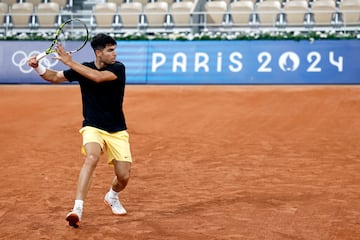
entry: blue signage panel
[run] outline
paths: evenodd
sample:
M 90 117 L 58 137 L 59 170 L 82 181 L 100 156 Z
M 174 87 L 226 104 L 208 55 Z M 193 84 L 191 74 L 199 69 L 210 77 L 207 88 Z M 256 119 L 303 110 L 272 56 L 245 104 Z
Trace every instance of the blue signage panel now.
M 260 41 L 203 41 L 181 42 L 150 42 L 149 49 L 148 83 L 211 84 L 331 84 L 360 83 L 360 69 L 354 64 L 360 60 L 360 41 L 316 41 L 312 42 L 306 41 Z
M 360 62 L 360 40 L 342 40 L 300 41 L 280 40 L 272 41 L 258 40 L 256 41 L 118 41 L 117 54 L 117 59 L 126 65 L 127 83 L 142 84 L 360 84 L 360 69 L 356 63 Z M 0 83 L 45 83 L 26 63 L 26 60 L 32 55 L 40 52 L 48 47 L 49 41 L 0 41 L 0 64 L 1 70 Z M 94 60 L 94 54 L 89 44 L 85 48 L 72 57 L 79 62 L 90 61 Z M 42 64 L 49 68 L 59 70 L 68 68 L 61 63 L 49 57 L 42 60 Z
M 46 83 L 32 68 L 27 65 L 27 59 L 33 55 L 38 54 L 50 46 L 50 41 L 0 41 L 0 66 L 1 68 L 0 83 Z M 92 60 L 94 59 L 94 53 L 89 44 L 83 49 L 73 55 L 73 59 L 80 62 Z M 68 68 L 57 60 L 53 58 L 56 55 L 50 55 L 41 60 L 42 65 L 48 68 L 56 70 L 62 70 Z M 68 42 L 67 45 L 75 44 L 76 43 Z
M 117 59 L 125 64 L 126 69 L 126 73 L 127 83 L 131 83 L 144 84 L 147 82 L 147 76 L 148 54 L 148 43 L 144 41 L 118 41 L 117 52 Z

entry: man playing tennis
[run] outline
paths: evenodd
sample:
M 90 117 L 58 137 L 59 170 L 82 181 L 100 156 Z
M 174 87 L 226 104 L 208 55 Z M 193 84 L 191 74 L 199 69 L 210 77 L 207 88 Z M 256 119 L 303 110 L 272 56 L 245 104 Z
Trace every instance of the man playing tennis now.
M 47 69 L 36 61 L 36 55 L 28 60 L 28 64 L 44 79 L 52 83 L 59 83 L 67 81 L 78 81 L 81 89 L 83 109 L 83 126 L 80 130 L 83 139 L 82 152 L 85 156 L 84 162 L 79 175 L 74 206 L 71 212 L 66 215 L 66 219 L 71 227 L 79 227 L 83 211 L 83 204 L 91 184 L 92 175 L 103 151 L 107 150 L 108 163 L 114 166 L 115 175 L 110 189 L 106 194 L 104 198 L 105 204 L 111 207 L 113 214 L 119 215 L 123 215 L 127 213 L 119 200 L 118 195 L 127 185 L 130 175 L 131 163 L 132 161 L 129 142 L 129 137 L 122 107 L 125 87 L 125 66 L 120 62 L 116 61 L 116 41 L 111 37 L 105 34 L 97 34 L 90 42 L 95 54 L 95 61 L 81 64 L 73 60 L 71 55 L 67 53 L 61 45 L 56 46 L 56 51 L 59 56 L 55 57 L 70 68 L 63 71 L 58 71 Z

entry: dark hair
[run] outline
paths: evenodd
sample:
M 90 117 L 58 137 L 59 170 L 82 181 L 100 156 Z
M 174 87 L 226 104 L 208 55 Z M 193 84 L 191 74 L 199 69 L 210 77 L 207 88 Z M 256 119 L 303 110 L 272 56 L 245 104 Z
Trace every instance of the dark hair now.
M 102 50 L 108 45 L 117 45 L 115 39 L 108 35 L 102 33 L 98 33 L 100 34 L 95 35 L 92 40 L 91 42 L 91 46 L 95 52 L 96 49 L 97 50 Z

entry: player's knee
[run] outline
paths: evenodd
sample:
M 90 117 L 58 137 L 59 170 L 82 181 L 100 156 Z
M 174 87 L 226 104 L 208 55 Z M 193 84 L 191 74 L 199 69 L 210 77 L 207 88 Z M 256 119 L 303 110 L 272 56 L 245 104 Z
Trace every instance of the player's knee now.
M 86 164 L 90 166 L 94 167 L 96 166 L 99 159 L 99 156 L 98 156 L 94 154 L 88 154 L 85 159 L 85 164 Z
M 122 171 L 117 171 L 116 175 L 119 182 L 123 183 L 127 183 L 130 177 L 130 170 L 120 170 Z

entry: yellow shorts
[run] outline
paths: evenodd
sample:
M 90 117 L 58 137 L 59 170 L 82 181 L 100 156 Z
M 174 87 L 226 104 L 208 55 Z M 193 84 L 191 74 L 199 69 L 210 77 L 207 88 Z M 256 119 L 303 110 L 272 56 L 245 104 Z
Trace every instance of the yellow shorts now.
M 81 151 L 86 156 L 85 147 L 84 149 L 85 144 L 92 142 L 96 142 L 96 143 L 100 144 L 102 150 L 104 153 L 104 146 L 107 151 L 108 160 L 108 164 L 112 164 L 113 160 L 121 161 L 132 162 L 129 140 L 129 135 L 126 130 L 113 133 L 108 132 L 94 127 L 86 126 L 82 128 L 78 131 L 82 134 L 83 139 L 83 143 Z

